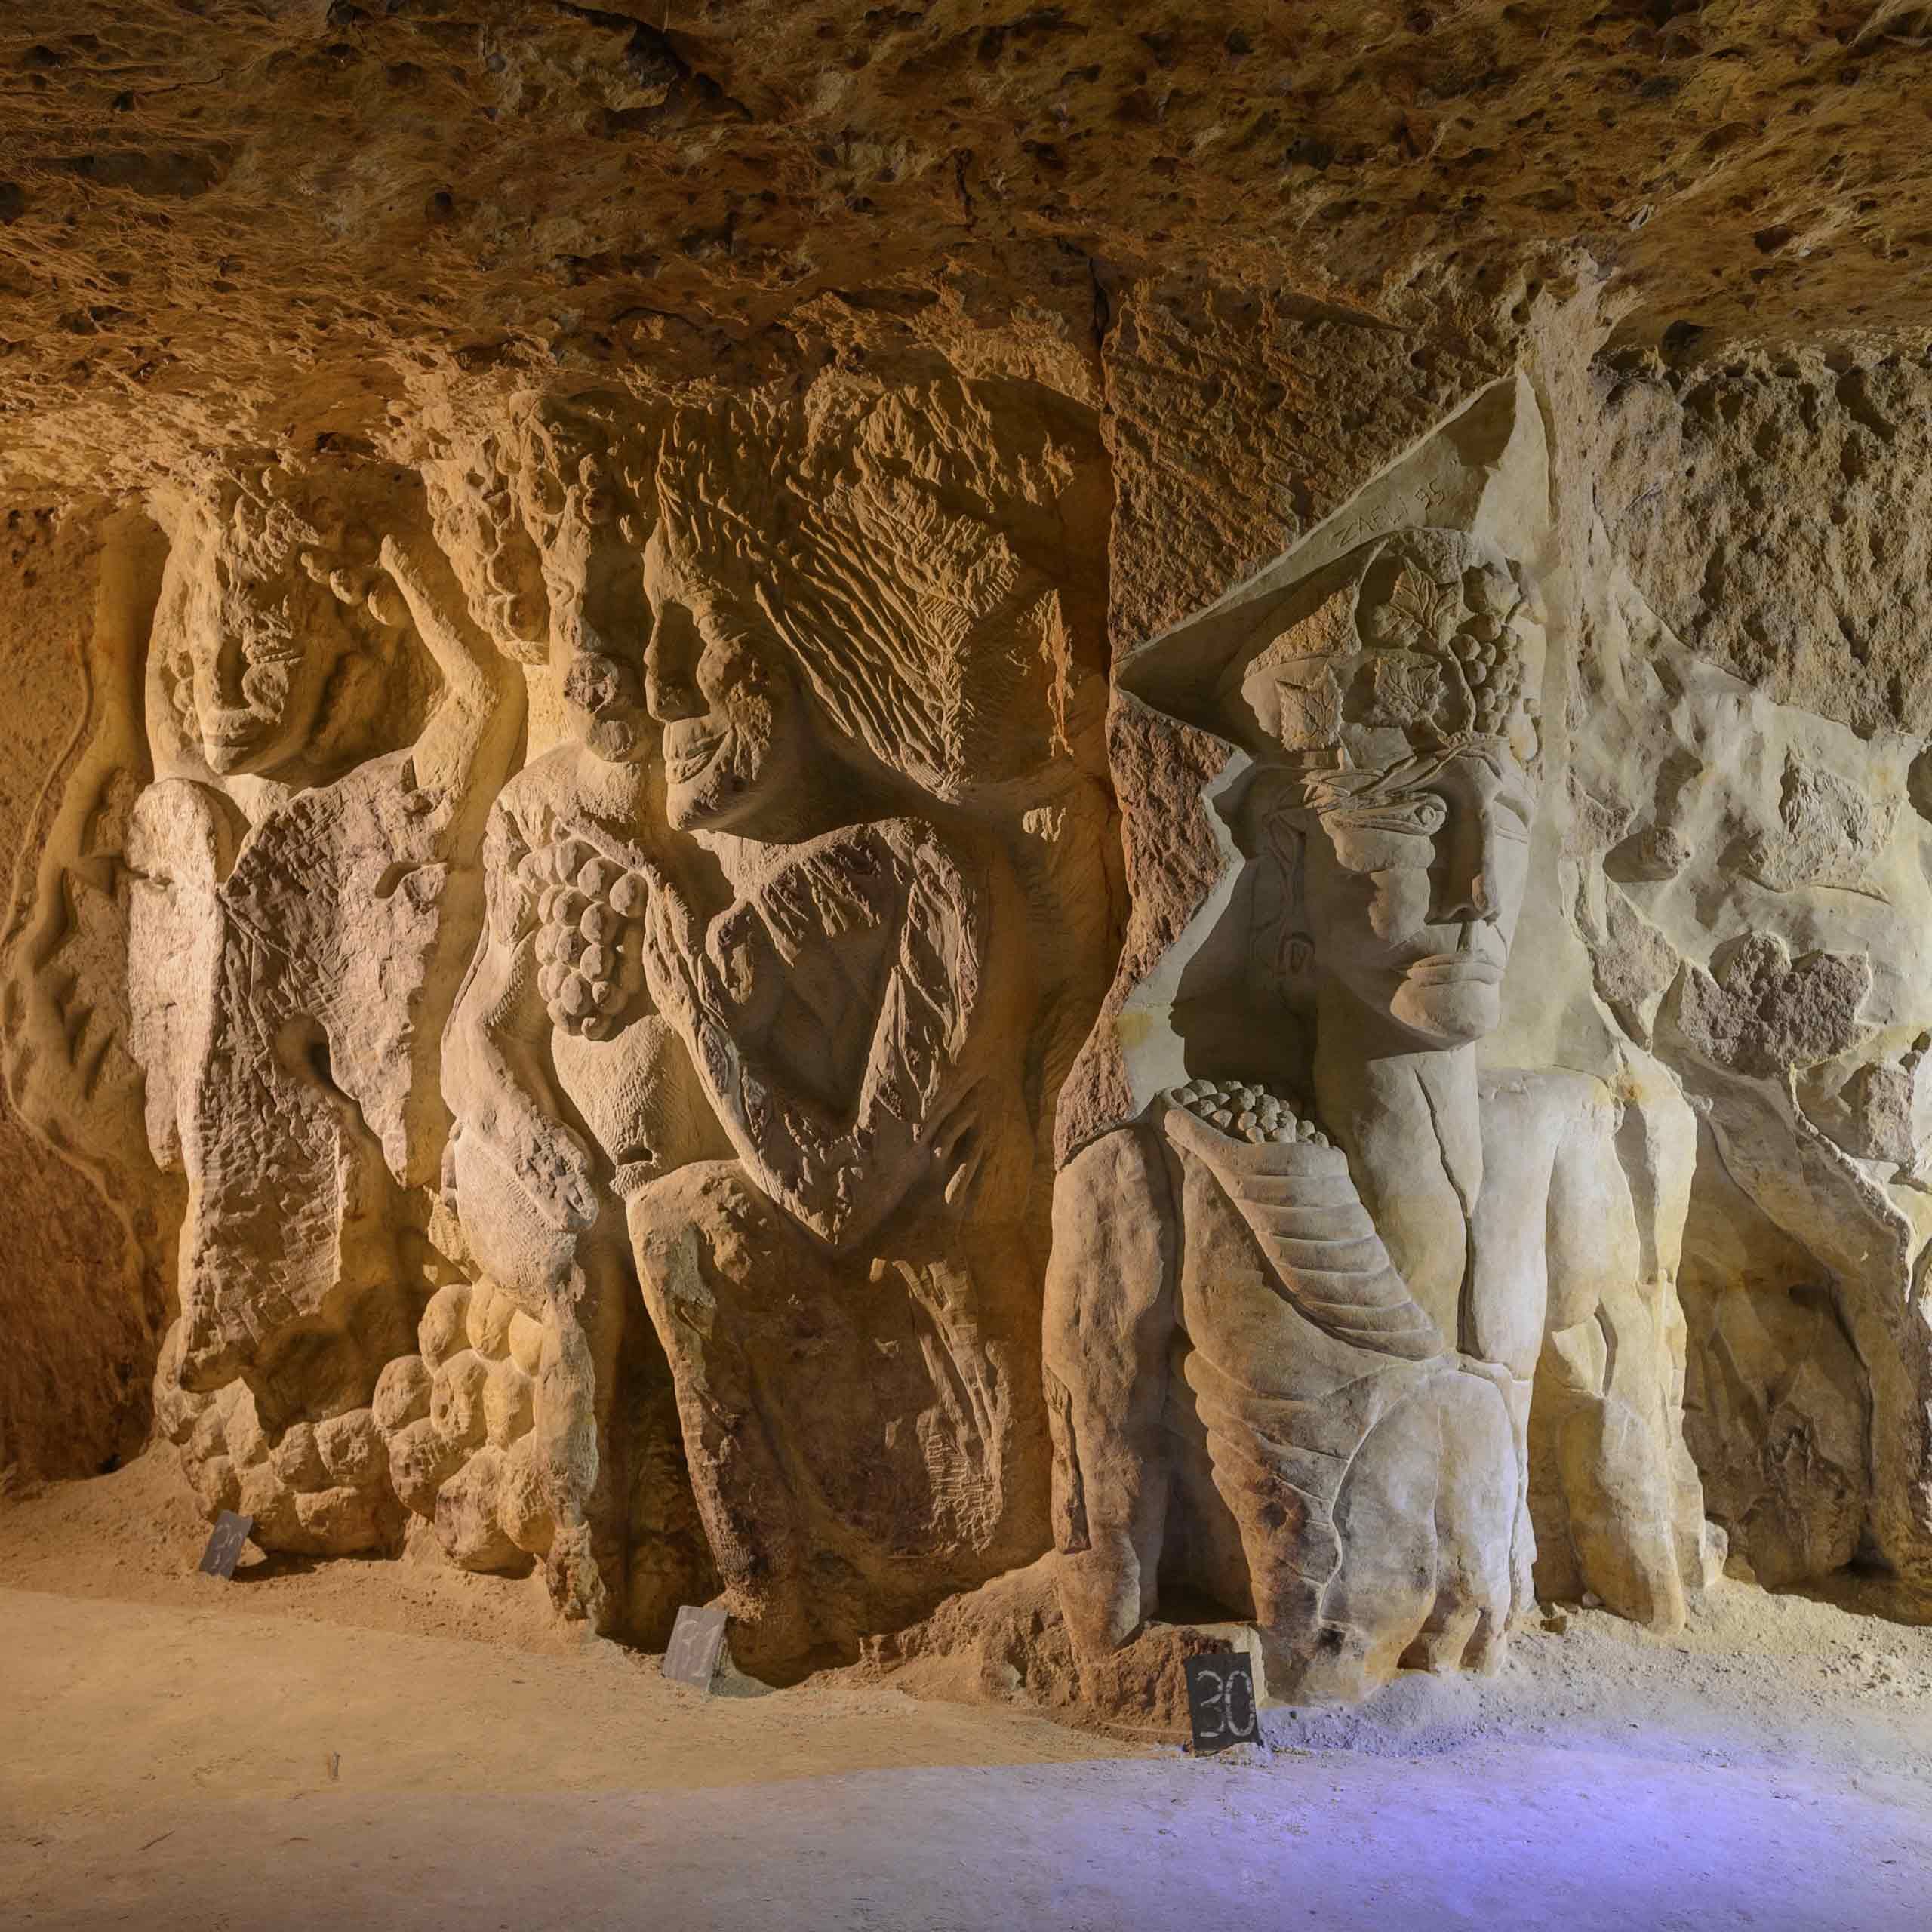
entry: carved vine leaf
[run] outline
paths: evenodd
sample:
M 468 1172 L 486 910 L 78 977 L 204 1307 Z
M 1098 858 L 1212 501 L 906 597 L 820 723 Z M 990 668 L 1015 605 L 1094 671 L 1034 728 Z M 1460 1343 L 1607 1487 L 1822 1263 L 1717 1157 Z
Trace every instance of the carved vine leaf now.
M 1417 654 L 1392 653 L 1377 657 L 1372 665 L 1373 700 L 1377 720 L 1406 728 L 1444 715 L 1448 706 L 1442 668 L 1438 662 Z
M 1460 614 L 1455 592 L 1438 586 L 1412 565 L 1403 565 L 1389 597 L 1388 608 L 1425 650 L 1444 639 L 1454 629 Z
M 1314 660 L 1281 666 L 1275 673 L 1279 740 L 1286 749 L 1301 751 L 1331 743 L 1340 731 L 1342 713 L 1341 692 L 1332 672 L 1324 661 Z

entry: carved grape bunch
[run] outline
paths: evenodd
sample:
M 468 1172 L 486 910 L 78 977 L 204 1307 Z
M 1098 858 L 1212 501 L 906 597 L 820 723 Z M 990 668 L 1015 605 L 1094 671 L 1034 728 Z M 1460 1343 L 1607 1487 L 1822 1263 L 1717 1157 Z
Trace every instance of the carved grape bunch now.
M 1299 1143 L 1325 1146 L 1330 1144 L 1325 1134 L 1297 1113 L 1291 1100 L 1261 1083 L 1195 1079 L 1171 1090 L 1167 1097 L 1171 1104 L 1181 1107 L 1230 1136 L 1256 1144 Z
M 1413 651 L 1454 668 L 1468 695 L 1469 728 L 1482 735 L 1506 734 L 1513 710 L 1522 702 L 1534 715 L 1536 706 L 1524 690 L 1526 666 L 1519 627 L 1528 601 L 1523 585 L 1513 570 L 1492 565 L 1469 568 L 1438 579 L 1418 556 L 1404 562 L 1383 599 L 1364 610 L 1361 620 L 1364 635 L 1378 646 Z
M 575 838 L 565 836 L 527 854 L 520 868 L 526 887 L 537 895 L 539 989 L 555 1026 L 594 1041 L 612 1038 L 638 1006 L 643 988 L 640 922 L 649 897 L 645 879 Z

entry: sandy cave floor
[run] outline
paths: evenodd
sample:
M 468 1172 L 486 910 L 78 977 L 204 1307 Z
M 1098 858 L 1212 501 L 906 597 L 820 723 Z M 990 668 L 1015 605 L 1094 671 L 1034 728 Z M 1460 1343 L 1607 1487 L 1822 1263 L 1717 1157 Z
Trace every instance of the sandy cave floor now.
M 1683 1638 L 1663 1643 L 1591 1611 L 1526 1637 L 1494 1682 L 1404 1679 L 1366 1714 L 1268 1718 L 1272 1752 L 1204 1761 L 1091 1737 L 1022 1713 L 909 1696 L 901 1688 L 834 1676 L 787 1693 L 704 1699 L 663 1681 L 654 1660 L 558 1634 L 532 1586 L 457 1574 L 421 1551 L 393 1562 L 254 1563 L 230 1586 L 193 1573 L 204 1534 L 164 1454 L 0 1506 L 0 1924 L 50 1928 L 647 1927 L 945 1932 L 1004 1926 L 1133 1932 L 1185 1927 L 1690 1928 L 1932 1928 L 1932 1624 L 1880 1619 L 1871 1587 L 1827 1602 L 1724 1585 Z

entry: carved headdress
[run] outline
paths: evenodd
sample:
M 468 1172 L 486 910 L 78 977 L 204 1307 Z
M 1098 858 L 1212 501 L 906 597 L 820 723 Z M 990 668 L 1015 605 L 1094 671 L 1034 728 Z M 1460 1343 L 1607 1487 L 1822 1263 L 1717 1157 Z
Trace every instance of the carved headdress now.
M 1161 712 L 1240 745 L 1260 763 L 1300 773 L 1316 789 L 1327 773 L 1375 770 L 1478 749 L 1509 754 L 1532 775 L 1540 761 L 1537 693 L 1542 672 L 1542 636 L 1521 568 L 1491 544 L 1462 531 L 1412 527 L 1367 540 L 1303 580 L 1241 635 L 1183 628 L 1143 648 L 1121 669 L 1120 684 Z

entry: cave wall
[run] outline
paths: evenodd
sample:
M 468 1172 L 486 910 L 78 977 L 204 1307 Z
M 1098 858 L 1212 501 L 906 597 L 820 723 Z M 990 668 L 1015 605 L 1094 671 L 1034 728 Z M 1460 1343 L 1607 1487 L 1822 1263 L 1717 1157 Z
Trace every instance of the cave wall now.
M 1015 1513 L 989 1536 L 976 1529 L 896 1609 L 844 1583 L 836 1650 L 1047 1542 L 1047 1432 L 1026 1382 L 1054 1168 L 1145 1106 L 1146 993 L 1227 872 L 1208 802 L 1229 746 L 1102 678 L 1349 516 L 1386 523 L 1376 493 L 1518 381 L 1545 451 L 1537 560 L 1548 654 L 1540 674 L 1547 781 L 1494 1067 L 1554 1067 L 1601 1082 L 1632 1117 L 1664 1096 L 1682 1118 L 1644 1128 L 1654 1144 L 1633 1184 L 1663 1229 L 1646 1344 L 1678 1501 L 1702 1493 L 1730 1548 L 1768 1581 L 1811 1577 L 1861 1555 L 1912 1569 L 1923 1561 L 1922 1313 L 1915 1295 L 1931 989 L 1921 985 L 1913 383 L 1922 371 L 1897 355 L 1712 365 L 1607 346 L 1607 323 L 1575 288 L 1518 282 L 1409 326 L 1210 285 L 1129 284 L 1102 291 L 1088 351 L 1059 358 L 1052 383 L 1031 343 L 982 341 L 964 373 L 896 326 L 884 353 L 827 345 L 815 375 L 651 399 L 472 388 L 398 424 L 385 452 L 333 447 L 309 458 L 238 451 L 159 480 L 140 498 L 17 515 L 18 663 L 49 666 L 17 716 L 10 768 L 22 853 L 9 943 L 10 1120 L 19 1173 L 37 1177 L 10 1278 L 9 1459 L 33 1475 L 79 1473 L 140 1442 L 156 1367 L 162 1426 L 210 1508 L 241 1504 L 290 1547 L 387 1547 L 414 1510 L 435 1522 L 454 1560 L 504 1567 L 540 1558 L 561 1602 L 651 1632 L 713 1572 L 715 1544 L 797 1534 L 751 1494 L 693 1503 L 694 1422 L 663 1341 L 679 1264 L 640 1235 L 620 1189 L 626 1130 L 609 1125 L 650 1066 L 565 1075 L 553 1045 L 521 1140 L 466 1094 L 478 1060 L 530 1051 L 528 1015 L 509 1047 L 452 1023 L 488 978 L 490 933 L 535 920 L 596 849 L 552 878 L 576 817 L 628 808 L 571 775 L 643 723 L 642 644 L 672 592 L 647 592 L 654 531 L 718 556 L 691 580 L 869 572 L 898 624 L 926 638 L 790 671 L 881 801 L 920 798 L 1057 938 L 987 974 L 1017 1112 L 986 1154 L 1007 1192 L 1014 1245 L 981 1264 L 1011 1331 L 983 1398 L 1003 1415 L 977 1478 Z M 205 735 L 223 638 L 238 677 L 307 626 L 330 635 L 302 746 L 265 784 Z M 672 1132 L 694 1162 L 683 1228 L 712 1214 L 752 1281 L 791 1265 L 725 1197 L 703 1197 L 705 1162 L 732 1151 L 716 1126 Z M 1534 1447 L 1542 1586 L 1581 1588 L 1557 1494 L 1561 1451 Z M 588 988 L 535 988 L 539 1031 L 598 1032 Z M 811 1078 L 827 1097 L 884 1076 L 857 1034 Z M 407 749 L 478 675 L 458 752 Z M 764 1185 L 811 1230 L 852 1184 L 814 1208 L 782 1161 Z M 257 1038 L 190 1038 L 189 989 Z M 266 1231 L 312 1196 L 336 1225 Z M 434 755 L 446 792 L 426 811 L 417 759 Z M 838 777 L 818 808 L 828 824 L 851 808 Z M 730 886 L 706 857 L 689 891 Z
M 7 1153 L 8 1232 L 0 1259 L 0 1322 L 10 1340 L 0 1378 L 0 1464 L 16 1481 L 92 1474 L 139 1451 L 149 1436 L 153 1365 L 171 1294 L 172 1241 L 167 1202 L 148 1174 L 139 1134 L 140 1074 L 124 1052 L 126 887 L 119 860 L 127 814 L 146 771 L 135 746 L 134 696 L 145 638 L 139 540 L 131 544 L 126 516 L 110 505 L 14 506 L 5 512 L 6 648 L 12 666 L 0 797 L 7 849 L 16 855 L 12 909 L 6 937 L 8 1103 L 0 1119 Z
M 169 63 L 146 17 L 11 41 L 26 109 L 0 137 L 9 707 L 0 794 L 18 863 L 1 970 L 14 1236 L 0 1266 L 0 1469 L 78 1475 L 165 1437 L 206 1510 L 242 1509 L 266 1547 L 331 1555 L 432 1537 L 453 1563 L 544 1580 L 561 1614 L 657 1642 L 677 1604 L 724 1592 L 746 1661 L 780 1678 L 883 1644 L 978 1647 L 992 1680 L 1171 1718 L 1193 1603 L 1252 1626 L 1271 1682 L 1354 1693 L 1401 1661 L 1487 1666 L 1537 1597 L 1583 1595 L 1665 1629 L 1724 1561 L 1780 1585 L 1861 1560 L 1932 1575 L 1932 1330 L 1921 1290 L 1932 1118 L 1924 583 L 1928 368 L 1897 266 L 1924 239 L 1867 206 L 1884 122 L 1916 128 L 1913 18 L 1788 27 L 1755 10 L 1308 10 L 1288 88 L 1272 15 L 1160 26 L 793 10 L 772 33 L 720 3 L 678 32 L 590 8 L 518 33 L 494 5 L 203 10 L 261 84 L 222 103 L 107 84 L 118 65 Z M 1419 977 L 1375 995 L 1364 920 Z
M 1921 1294 L 1925 1200 L 1918 1070 L 1926 1020 L 1923 588 L 1924 366 L 1899 349 L 1699 358 L 1694 340 L 1672 356 L 1604 356 L 1593 373 L 1601 410 L 1592 440 L 1598 556 L 1620 578 L 1596 629 L 1595 743 L 1648 742 L 1582 777 L 1604 878 L 1574 901 L 1605 995 L 1625 1031 L 1665 1060 L 1703 1117 L 1682 1286 L 1690 1334 L 1687 1429 L 1715 1515 L 1764 1580 L 1784 1583 L 1862 1555 L 1912 1569 L 1925 1493 L 1916 1449 L 1924 1413 Z M 1853 997 L 1836 1005 L 1821 992 L 1835 974 Z M 1719 1002 L 1698 964 L 1731 989 Z M 1703 1023 L 1708 1011 L 1726 1014 L 1717 1038 Z M 1750 1041 L 1730 1031 L 1748 1008 Z

